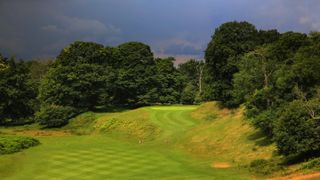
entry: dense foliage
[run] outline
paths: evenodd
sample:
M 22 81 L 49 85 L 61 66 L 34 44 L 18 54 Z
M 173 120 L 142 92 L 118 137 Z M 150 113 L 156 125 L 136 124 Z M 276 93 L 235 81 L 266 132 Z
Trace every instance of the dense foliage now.
M 17 62 L 12 58 L 8 60 L 0 56 L 1 60 L 0 69 L 0 121 L 0 125 L 14 125 L 23 123 L 30 120 L 27 119 L 34 114 L 36 104 L 35 99 L 37 93 L 32 84 L 29 71 L 26 63 L 22 62 Z
M 35 117 L 37 121 L 38 122 L 45 127 L 60 127 L 67 124 L 69 120 L 70 119 L 75 116 L 78 112 L 78 110 L 74 108 L 69 106 L 49 105 L 44 105 L 40 108 L 39 112 L 37 112 Z
M 113 49 L 113 55 L 116 60 L 116 64 L 117 78 L 115 84 L 115 88 L 113 96 L 114 102 L 119 105 L 128 105 L 132 106 L 137 105 L 145 105 L 150 104 L 153 100 L 153 94 L 156 90 L 156 77 L 155 79 L 156 71 L 156 65 L 154 60 L 153 55 L 149 46 L 142 43 L 136 42 L 129 42 L 120 45 Z
M 183 88 L 183 81 L 182 77 L 174 66 L 174 63 L 175 59 L 170 57 L 171 58 L 162 59 L 158 58 L 155 60 L 156 64 L 157 74 L 155 78 L 157 83 L 155 91 L 153 92 L 152 93 L 154 97 L 154 102 L 158 103 L 169 104 L 176 104 L 180 102 L 182 88 Z
M 201 97 L 200 96 L 202 92 L 202 81 L 203 76 L 204 64 L 202 61 L 197 61 L 192 59 L 192 60 L 186 62 L 181 64 L 179 64 L 178 69 L 179 72 L 182 76 L 183 83 L 183 87 L 184 87 L 181 94 L 181 103 L 184 104 L 192 104 L 197 103 L 201 101 Z

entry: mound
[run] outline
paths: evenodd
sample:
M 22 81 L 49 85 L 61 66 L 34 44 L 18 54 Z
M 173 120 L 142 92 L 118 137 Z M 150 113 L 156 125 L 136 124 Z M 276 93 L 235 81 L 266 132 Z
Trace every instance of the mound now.
M 18 152 L 24 149 L 40 144 L 41 143 L 37 140 L 33 138 L 27 137 L 13 136 L 5 135 L 1 135 L 0 138 L 0 155 L 4 154 L 8 154 Z
M 69 131 L 75 134 L 82 135 L 110 133 L 117 133 L 124 134 L 133 138 L 135 138 L 141 141 L 151 140 L 155 138 L 160 131 L 160 130 L 157 126 L 150 122 L 150 113 L 144 108 L 140 108 L 138 109 L 121 112 L 111 113 L 96 113 L 90 112 L 84 113 L 72 119 L 68 125 L 64 129 Z

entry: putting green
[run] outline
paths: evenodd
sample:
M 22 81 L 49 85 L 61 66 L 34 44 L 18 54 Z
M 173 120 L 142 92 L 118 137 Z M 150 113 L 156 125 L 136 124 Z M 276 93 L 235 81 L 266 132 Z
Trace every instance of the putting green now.
M 0 156 L 0 179 L 85 179 L 249 179 L 248 174 L 236 168 L 222 169 L 215 169 L 210 166 L 210 162 L 190 156 L 168 145 L 154 142 L 140 144 L 133 140 L 125 139 L 114 134 L 108 134 L 104 135 L 78 136 L 50 137 L 40 137 L 41 145 L 16 154 Z M 147 107 L 151 114 L 151 121 L 162 129 L 163 133 L 159 139 L 168 138 L 172 138 L 176 140 L 188 129 L 196 125 L 198 123 L 192 119 L 189 113 L 197 106 L 174 107 Z

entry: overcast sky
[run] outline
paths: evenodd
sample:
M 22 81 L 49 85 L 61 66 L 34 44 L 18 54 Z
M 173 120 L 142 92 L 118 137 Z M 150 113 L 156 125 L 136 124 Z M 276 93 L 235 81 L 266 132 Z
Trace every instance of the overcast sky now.
M 222 23 L 235 20 L 240 21 L 245 20 L 253 24 L 259 29 L 277 29 L 282 32 L 287 31 L 297 31 L 301 32 L 320 31 L 320 0 L 0 0 L 0 52 L 6 56 L 14 56 L 25 59 L 42 58 L 55 58 L 61 49 L 75 40 L 92 41 L 111 46 L 117 45 L 127 41 L 139 41 L 149 44 L 156 56 L 175 56 L 178 60 L 193 58 L 201 59 L 205 49 L 215 28 Z

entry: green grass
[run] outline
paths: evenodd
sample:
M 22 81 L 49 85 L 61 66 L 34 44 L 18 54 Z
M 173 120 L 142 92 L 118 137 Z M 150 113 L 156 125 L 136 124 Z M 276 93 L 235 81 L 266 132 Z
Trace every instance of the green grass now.
M 245 179 L 249 177 L 241 173 L 236 169 L 221 170 L 210 168 L 206 162 L 196 159 L 191 158 L 187 155 L 175 150 L 166 149 L 166 148 L 138 144 L 128 141 L 119 141 L 116 137 L 104 136 L 71 136 L 67 137 L 49 137 L 41 138 L 42 145 L 13 155 L 0 156 L 0 171 L 1 179 L 215 179 Z
M 49 133 L 53 135 L 40 137 L 41 145 L 16 154 L 0 156 L 0 179 L 39 179 L 252 179 L 248 169 L 238 166 L 255 159 L 270 158 L 274 149 L 273 144 L 262 146 L 259 142 L 263 140 L 259 133 L 244 121 L 240 110 L 232 111 L 220 109 L 213 103 L 208 103 L 201 106 L 154 106 L 119 112 L 107 113 L 84 113 L 70 121 L 70 124 L 63 128 Z M 223 169 L 215 167 L 215 163 L 227 163 L 231 166 Z M 73 133 L 61 136 L 61 131 Z M 29 131 L 20 130 L 27 135 Z M 16 128 L 12 133 L 16 132 Z
M 164 107 L 158 106 L 153 106 L 155 107 L 151 107 L 147 108 L 151 115 L 150 119 L 152 123 L 153 123 L 158 127 L 160 127 L 161 131 L 161 136 L 157 138 L 160 140 L 166 143 L 178 143 L 184 136 L 186 132 L 197 124 L 200 123 L 191 117 L 191 112 L 196 109 L 197 109 L 198 106 L 162 106 Z

